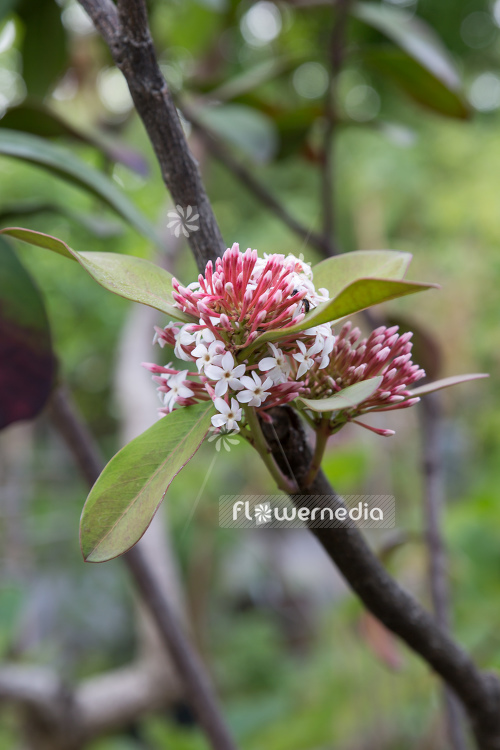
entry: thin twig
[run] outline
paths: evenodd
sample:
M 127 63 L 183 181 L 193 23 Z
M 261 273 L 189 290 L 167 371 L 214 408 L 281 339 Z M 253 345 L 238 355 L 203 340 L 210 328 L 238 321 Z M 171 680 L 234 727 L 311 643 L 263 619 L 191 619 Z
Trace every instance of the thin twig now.
M 450 631 L 450 603 L 447 568 L 447 558 L 444 540 L 442 534 L 442 512 L 444 500 L 443 475 L 443 456 L 441 402 L 439 394 L 435 393 L 424 398 L 420 408 L 422 440 L 423 444 L 422 471 L 424 482 L 424 502 L 427 544 L 429 555 L 429 579 L 433 609 L 437 623 L 445 631 Z M 444 692 L 444 703 L 448 734 L 453 750 L 466 750 L 467 743 L 464 731 L 462 710 L 454 694 L 445 685 Z
M 226 726 L 213 690 L 205 669 L 178 622 L 178 618 L 153 570 L 149 566 L 139 546 L 137 545 L 124 555 L 124 559 L 131 574 L 141 597 L 154 618 L 165 645 L 177 669 L 186 689 L 187 696 L 200 723 L 215 750 L 235 750 L 236 746 L 233 741 Z M 104 466 L 100 452 L 90 432 L 80 416 L 66 389 L 59 388 L 52 399 L 50 412 L 54 424 L 64 437 L 76 463 L 87 483 L 92 486 L 99 476 Z
M 278 487 L 289 494 L 292 494 L 299 486 L 291 482 L 289 477 L 281 471 L 267 443 L 261 427 L 260 421 L 254 407 L 246 405 L 244 407 L 246 421 L 251 431 L 252 439 L 252 444 L 259 454 Z
M 223 165 L 240 181 L 243 186 L 255 196 L 266 209 L 270 211 L 293 232 L 307 243 L 314 247 L 324 254 L 331 255 L 333 250 L 321 235 L 309 229 L 294 217 L 267 187 L 238 159 L 232 153 L 198 118 L 193 108 L 183 102 L 181 109 L 186 118 L 191 124 L 194 131 L 203 142 L 208 152 Z
M 328 249 L 328 255 L 335 254 L 335 202 L 334 179 L 334 139 L 336 124 L 338 116 L 337 97 L 337 81 L 343 65 L 345 44 L 345 32 L 349 14 L 349 8 L 350 0 L 333 0 L 332 7 L 335 13 L 330 42 L 330 80 L 325 103 L 325 112 L 326 124 L 323 143 L 322 184 L 323 228 L 323 237 Z

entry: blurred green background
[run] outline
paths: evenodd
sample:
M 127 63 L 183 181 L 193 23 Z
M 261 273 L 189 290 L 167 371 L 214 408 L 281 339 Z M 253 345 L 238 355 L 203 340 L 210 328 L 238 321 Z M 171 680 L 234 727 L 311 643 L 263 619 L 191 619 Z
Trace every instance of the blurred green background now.
M 490 379 L 444 392 L 446 510 L 443 530 L 448 548 L 454 634 L 483 668 L 500 668 L 500 425 L 498 325 L 500 310 L 500 4 L 470 0 L 395 0 L 351 6 L 342 71 L 337 82 L 338 112 L 334 162 L 336 239 L 342 250 L 389 248 L 414 253 L 411 278 L 440 283 L 443 289 L 386 305 L 383 311 L 425 331 L 421 364 L 443 375 L 489 371 Z M 234 734 L 244 750 L 390 750 L 446 747 L 440 709 L 440 686 L 422 663 L 365 615 L 308 533 L 218 529 L 218 495 L 269 492 L 273 486 L 249 446 L 239 444 L 226 453 L 206 444 L 168 492 L 168 534 L 182 580 L 196 638 L 214 678 Z M 60 237 L 77 250 L 115 251 L 159 260 L 187 283 L 197 274 L 188 247 L 167 229 L 167 212 L 172 208 L 144 130 L 134 110 L 125 83 L 77 2 L 25 1 L 0 4 L 0 153 L 6 128 L 46 136 L 39 103 L 70 126 L 121 150 L 119 160 L 62 130 L 53 140 L 107 176 L 141 211 L 158 233 L 160 250 L 85 191 L 23 160 L 0 156 L 0 223 L 28 226 Z M 149 2 L 152 30 L 164 74 L 180 102 L 188 100 L 236 158 L 242 161 L 308 229 L 320 227 L 320 165 L 333 10 L 320 3 L 172 2 Z M 133 595 L 120 561 L 97 566 L 83 565 L 78 544 L 78 520 L 87 491 L 59 437 L 44 413 L 35 422 L 12 425 L 0 437 L 1 550 L 0 649 L 5 663 L 51 666 L 73 683 L 128 663 L 136 651 Z M 18 255 L 40 285 L 48 311 L 61 373 L 108 459 L 140 423 L 145 429 L 155 418 L 154 386 L 139 366 L 142 359 L 166 362 L 167 353 L 150 348 L 153 323 L 166 325 L 160 313 L 141 318 L 134 305 L 103 291 L 78 266 L 44 251 L 15 245 Z M 340 493 L 396 495 L 398 532 L 372 532 L 370 539 L 396 577 L 430 606 L 423 513 L 422 449 L 418 407 L 384 420 L 398 435 L 388 440 L 352 427 L 332 439 L 324 469 Z M 190 134 L 225 241 L 264 252 L 303 253 L 308 262 L 321 257 L 278 220 Z M 166 707 L 90 744 L 88 750 L 197 750 L 207 746 L 184 705 Z M 418 40 L 417 15 L 433 30 L 421 64 L 389 35 L 359 17 L 374 9 Z M 5 705 L 0 712 L 0 750 L 19 746 L 19 715 Z M 459 76 L 459 87 L 443 85 L 440 54 Z M 231 80 L 233 92 L 219 89 Z

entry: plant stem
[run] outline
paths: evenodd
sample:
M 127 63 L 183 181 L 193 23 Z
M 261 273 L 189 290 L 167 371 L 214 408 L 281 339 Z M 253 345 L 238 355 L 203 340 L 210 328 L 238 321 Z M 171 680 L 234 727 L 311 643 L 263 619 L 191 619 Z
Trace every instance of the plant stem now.
M 315 448 L 309 471 L 305 480 L 304 486 L 307 487 L 313 483 L 321 467 L 322 461 L 330 434 L 329 423 L 329 419 L 325 416 L 321 421 L 320 425 L 316 430 L 316 437 Z
M 278 487 L 289 494 L 292 494 L 298 490 L 293 483 L 282 473 L 275 461 L 262 431 L 257 413 L 253 407 L 245 406 L 244 409 L 247 423 L 251 431 L 253 445 L 261 457 Z

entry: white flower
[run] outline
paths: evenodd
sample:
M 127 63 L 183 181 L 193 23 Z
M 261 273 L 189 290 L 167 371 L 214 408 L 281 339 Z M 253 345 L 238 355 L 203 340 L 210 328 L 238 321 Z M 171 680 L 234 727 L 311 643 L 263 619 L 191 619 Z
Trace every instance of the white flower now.
M 268 376 L 263 383 L 255 371 L 251 373 L 253 378 L 246 376 L 242 376 L 240 380 L 245 389 L 237 394 L 237 400 L 241 403 L 247 403 L 251 406 L 260 407 L 262 403 L 270 394 L 270 392 L 265 390 L 273 385 L 273 381 Z
M 191 355 L 197 358 L 196 362 L 199 372 L 208 365 L 220 365 L 223 357 L 224 349 L 224 344 L 220 341 L 214 341 L 207 346 L 201 342 L 192 350 Z
M 188 398 L 194 396 L 194 392 L 182 383 L 186 378 L 188 370 L 186 370 L 170 376 L 166 380 L 170 390 L 165 395 L 164 400 L 164 404 L 170 413 L 179 398 Z
M 318 354 L 322 348 L 322 344 L 317 340 L 311 348 L 308 351 L 302 341 L 296 341 L 301 351 L 298 353 L 293 354 L 293 358 L 300 363 L 297 375 L 297 379 L 299 378 L 310 369 L 315 364 L 314 356 Z
M 322 346 L 322 352 L 321 361 L 318 369 L 324 369 L 328 365 L 330 360 L 330 356 L 333 350 L 335 342 L 335 336 L 332 335 L 325 340 L 321 342 Z
M 191 361 L 191 357 L 187 354 L 186 354 L 182 348 L 182 346 L 188 346 L 195 342 L 195 334 L 185 330 L 192 325 L 190 324 L 186 324 L 181 328 L 179 332 L 176 336 L 176 344 L 174 350 L 176 357 L 182 360 L 187 361 Z
M 305 331 L 305 332 L 311 335 L 315 335 L 316 337 L 315 343 L 321 346 L 320 353 L 321 351 L 321 361 L 319 365 L 319 369 L 325 368 L 328 364 L 330 360 L 330 355 L 333 350 L 336 338 L 333 332 L 330 324 L 323 324 Z
M 259 364 L 259 369 L 263 372 L 268 372 L 268 375 L 272 380 L 274 384 L 283 383 L 287 381 L 291 368 L 289 363 L 283 354 L 282 350 L 278 348 L 271 343 L 269 345 L 274 356 L 263 358 Z
M 242 417 L 242 412 L 236 399 L 232 398 L 231 401 L 231 405 L 227 404 L 222 398 L 215 398 L 214 403 L 215 407 L 220 413 L 213 416 L 211 419 L 213 426 L 219 428 L 225 426 L 227 430 L 239 430 L 237 423 Z
M 244 374 L 246 368 L 244 363 L 234 367 L 234 358 L 230 352 L 226 352 L 222 358 L 220 366 L 210 364 L 205 367 L 205 374 L 209 379 L 217 381 L 215 388 L 215 394 L 219 397 L 223 396 L 227 391 L 229 386 L 234 390 L 241 390 L 243 387 L 238 379 Z
M 215 341 L 215 336 L 213 332 L 208 328 L 203 328 L 197 331 L 195 335 L 195 341 L 197 346 L 201 343 L 207 344 Z M 204 325 L 204 321 L 200 321 L 200 325 Z

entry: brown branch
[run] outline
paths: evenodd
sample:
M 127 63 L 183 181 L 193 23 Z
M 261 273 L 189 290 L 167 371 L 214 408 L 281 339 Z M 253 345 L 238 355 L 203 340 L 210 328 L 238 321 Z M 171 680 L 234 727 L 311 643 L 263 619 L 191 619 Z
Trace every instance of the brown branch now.
M 338 116 L 337 105 L 337 80 L 343 66 L 345 43 L 345 32 L 349 14 L 350 0 L 333 0 L 332 7 L 335 13 L 330 42 L 330 80 L 326 98 L 325 109 L 326 124 L 323 143 L 322 186 L 323 228 L 323 236 L 328 248 L 328 255 L 334 254 L 335 243 L 334 239 L 335 223 L 334 160 L 334 135 Z
M 135 106 L 145 126 L 159 163 L 163 179 L 176 205 L 194 207 L 199 215 L 199 231 L 190 233 L 188 241 L 198 264 L 204 268 L 208 260 L 222 254 L 225 249 L 221 233 L 202 183 L 197 163 L 187 147 L 181 123 L 174 103 L 157 61 L 148 25 L 144 3 L 140 0 L 122 0 L 116 7 L 108 0 L 81 0 L 81 4 L 85 9 L 109 46 L 113 59 L 126 78 Z
M 80 750 L 87 742 L 108 732 L 128 726 L 147 712 L 163 709 L 168 703 L 182 697 L 179 687 L 171 682 L 167 682 L 160 666 L 144 660 L 136 664 L 84 680 L 76 688 L 66 684 L 50 668 L 21 665 L 0 666 L 0 702 L 19 706 L 26 717 L 23 726 L 30 747 L 39 750 Z
M 436 621 L 443 630 L 450 632 L 450 607 L 447 568 L 447 559 L 445 545 L 441 530 L 442 509 L 444 504 L 441 397 L 437 392 L 427 396 L 423 401 L 420 408 L 422 440 L 423 444 L 422 471 L 424 482 L 424 504 L 427 546 L 429 554 L 429 579 L 433 609 Z M 466 750 L 467 745 L 463 727 L 463 719 L 461 707 L 458 703 L 454 694 L 444 686 L 444 703 L 448 733 L 452 750 Z
M 353 589 L 371 612 L 415 651 L 450 685 L 465 705 L 481 750 L 500 750 L 500 683 L 496 676 L 480 672 L 466 653 L 436 624 L 434 620 L 386 571 L 355 528 L 338 529 L 312 529 Z M 115 60 L 126 76 L 134 100 L 155 148 L 166 184 L 177 201 L 183 205 L 192 202 L 193 178 L 192 173 L 193 163 L 174 106 L 158 69 L 147 25 L 143 1 L 121 0 L 119 4 L 121 28 L 117 29 L 110 47 Z M 300 480 L 304 482 L 311 460 L 311 453 L 297 416 L 290 408 L 283 408 L 275 412 L 276 424 L 289 461 Z M 208 257 L 213 258 L 222 251 L 223 245 L 197 170 L 194 181 L 199 206 L 208 206 L 207 213 L 209 220 L 204 219 L 198 232 L 190 236 L 191 244 L 201 272 Z M 339 507 L 340 501 L 323 475 L 319 474 L 309 491 L 315 494 L 330 495 L 333 507 Z M 80 0 L 92 18 L 98 0 Z M 273 445 L 276 462 L 281 465 L 283 458 L 271 435 L 268 442 Z M 106 32 L 106 25 L 95 12 L 95 23 Z M 176 152 L 176 168 L 171 170 L 172 150 Z M 183 164 L 188 171 L 187 176 L 182 173 Z M 99 5 L 100 12 L 108 2 Z M 280 467 L 286 472 L 286 465 Z
M 29 667 L 22 665 L 9 665 L 0 668 L 0 700 L 19 706 L 26 717 L 23 727 L 24 738 L 28 747 L 40 750 L 82 750 L 84 738 L 83 729 L 72 691 L 58 676 L 46 667 Z
M 351 587 L 367 607 L 384 625 L 401 638 L 435 670 L 460 698 L 467 710 L 479 747 L 483 750 L 500 750 L 500 683 L 496 675 L 481 672 L 470 658 L 435 621 L 429 613 L 389 575 L 357 529 L 347 525 L 343 528 L 311 528 Z M 295 477 L 302 487 L 301 494 L 324 496 L 315 500 L 315 506 L 336 509 L 344 506 L 341 500 L 333 491 L 325 476 L 321 472 L 310 487 L 303 486 L 312 455 L 298 417 L 292 409 L 284 407 L 274 411 L 273 418 L 278 437 L 294 470 Z M 263 423 L 263 430 L 282 471 L 287 473 L 287 467 L 280 454 L 273 432 Z
M 185 687 L 187 696 L 200 723 L 215 750 L 235 750 L 236 747 L 227 729 L 205 668 L 184 633 L 174 609 L 165 595 L 163 588 L 155 573 L 148 564 L 140 546 L 136 546 L 123 556 L 140 595 L 153 617 L 166 647 Z M 89 431 L 71 401 L 67 392 L 59 388 L 51 404 L 51 415 L 55 424 L 61 431 L 82 474 L 90 486 L 94 484 L 104 467 L 99 451 Z

